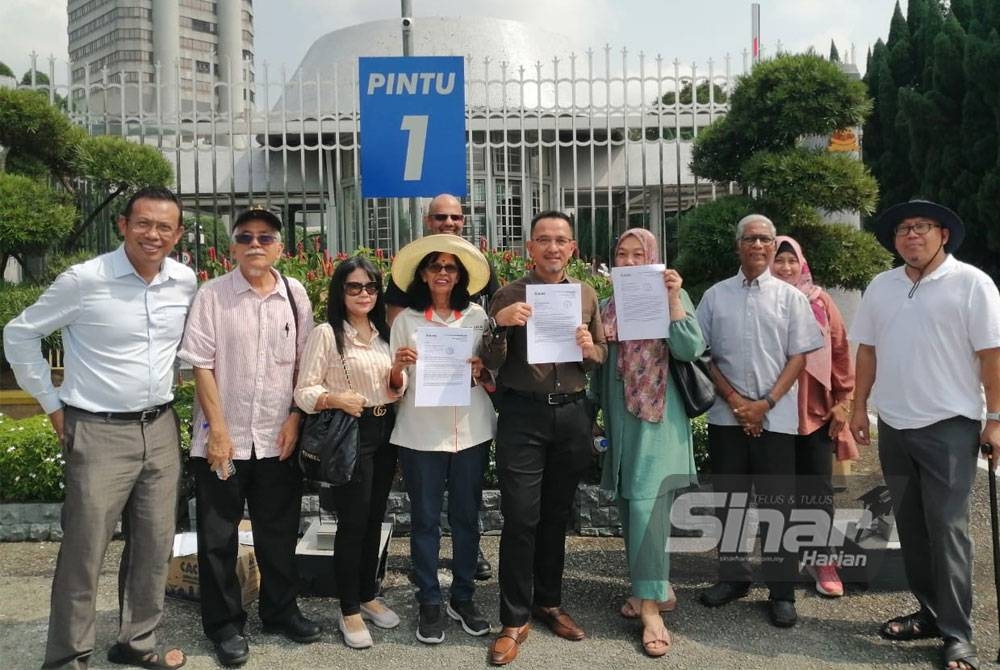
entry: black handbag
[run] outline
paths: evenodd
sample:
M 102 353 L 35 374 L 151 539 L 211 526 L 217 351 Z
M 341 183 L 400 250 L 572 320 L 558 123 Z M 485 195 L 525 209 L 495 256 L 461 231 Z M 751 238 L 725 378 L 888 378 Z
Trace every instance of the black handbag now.
M 359 438 L 357 418 L 338 409 L 328 409 L 312 414 L 307 414 L 301 426 L 297 446 L 297 460 L 304 479 L 337 486 L 348 483 L 354 475 L 359 451 Z M 287 278 L 282 275 L 293 316 L 297 338 L 298 310 Z M 345 360 L 341 352 L 340 357 L 349 387 L 351 383 Z
M 679 361 L 670 354 L 668 363 L 672 379 L 677 387 L 678 392 L 683 402 L 687 416 L 693 418 L 702 415 L 710 409 L 716 399 L 716 390 L 709 373 L 710 351 L 707 347 L 702 355 L 693 361 Z
M 336 486 L 347 484 L 353 476 L 358 456 L 358 431 L 357 418 L 341 410 L 331 409 L 307 415 L 300 433 L 298 455 L 298 462 L 304 478 L 311 480 Z
M 328 409 L 312 414 L 307 414 L 301 429 L 298 444 L 298 462 L 304 478 L 339 487 L 350 482 L 354 474 L 360 449 L 358 421 L 356 417 L 338 409 Z M 340 354 L 341 360 L 349 387 L 352 386 L 344 357 Z

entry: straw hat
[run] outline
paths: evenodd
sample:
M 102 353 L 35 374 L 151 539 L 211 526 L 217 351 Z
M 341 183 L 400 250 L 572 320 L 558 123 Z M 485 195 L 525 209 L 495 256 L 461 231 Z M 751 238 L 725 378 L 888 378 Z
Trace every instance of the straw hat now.
M 490 267 L 485 257 L 476 247 L 459 236 L 452 234 L 436 234 L 422 237 L 408 244 L 399 250 L 392 264 L 391 275 L 394 283 L 401 289 L 405 291 L 412 281 L 420 261 L 428 254 L 433 252 L 450 254 L 458 258 L 469 275 L 468 293 L 474 294 L 485 288 L 489 281 Z

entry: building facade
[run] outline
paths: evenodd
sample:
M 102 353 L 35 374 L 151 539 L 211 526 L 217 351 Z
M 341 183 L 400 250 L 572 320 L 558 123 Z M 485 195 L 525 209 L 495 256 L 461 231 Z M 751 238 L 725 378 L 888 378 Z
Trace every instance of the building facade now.
M 184 113 L 212 110 L 240 112 L 254 104 L 253 0 L 68 0 L 68 36 L 73 104 L 98 113 L 107 112 L 124 116 Z

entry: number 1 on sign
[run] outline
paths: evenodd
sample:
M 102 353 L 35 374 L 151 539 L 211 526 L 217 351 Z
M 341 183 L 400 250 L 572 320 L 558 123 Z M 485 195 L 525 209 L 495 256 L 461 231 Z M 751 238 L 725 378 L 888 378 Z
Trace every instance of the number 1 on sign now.
M 420 181 L 422 177 L 422 171 L 429 115 L 404 115 L 402 119 L 401 130 L 408 131 L 408 136 L 403 181 Z

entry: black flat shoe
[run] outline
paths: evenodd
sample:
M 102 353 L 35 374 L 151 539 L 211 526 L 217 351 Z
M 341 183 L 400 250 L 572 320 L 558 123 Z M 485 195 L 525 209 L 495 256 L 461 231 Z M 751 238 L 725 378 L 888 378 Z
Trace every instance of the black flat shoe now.
M 241 635 L 237 634 L 227 639 L 220 641 L 214 643 L 215 651 L 218 660 L 221 665 L 228 667 L 234 667 L 243 665 L 247 660 L 249 656 L 249 648 L 246 639 Z
M 263 626 L 263 631 L 267 633 L 281 634 L 290 640 L 300 643 L 310 643 L 319 639 L 322 634 L 322 630 L 321 626 L 305 617 L 300 613 L 296 613 L 283 622 L 272 624 L 267 624 Z
M 703 590 L 700 594 L 699 599 L 702 604 L 709 607 L 719 607 L 746 596 L 749 591 L 749 584 L 744 583 L 720 582 L 707 589 Z
M 782 628 L 789 628 L 794 626 L 797 621 L 797 614 L 794 603 L 790 601 L 780 600 L 771 600 L 769 603 L 769 616 L 772 624 L 777 627 Z

